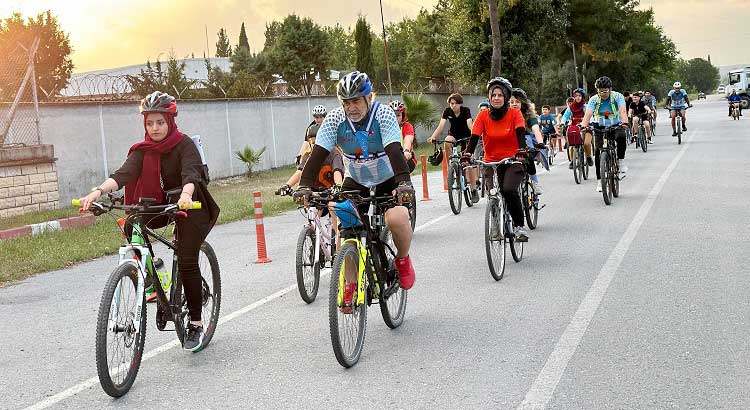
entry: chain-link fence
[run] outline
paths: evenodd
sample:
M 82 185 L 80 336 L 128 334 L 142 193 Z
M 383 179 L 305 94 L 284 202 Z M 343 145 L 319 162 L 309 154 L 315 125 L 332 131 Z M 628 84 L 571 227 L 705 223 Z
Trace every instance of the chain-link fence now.
M 34 66 L 34 57 L 40 41 L 36 39 L 32 45 L 17 44 L 10 52 L 3 56 L 3 63 L 0 67 L 0 146 L 9 145 L 37 145 L 41 143 L 39 125 L 38 104 Z

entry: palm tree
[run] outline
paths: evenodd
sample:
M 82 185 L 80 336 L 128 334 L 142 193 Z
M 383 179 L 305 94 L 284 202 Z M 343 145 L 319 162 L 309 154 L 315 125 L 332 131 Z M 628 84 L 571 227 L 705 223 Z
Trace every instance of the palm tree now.
M 424 129 L 430 130 L 436 127 L 438 120 L 437 116 L 435 114 L 435 108 L 432 103 L 428 100 L 421 94 L 414 95 L 402 94 L 402 100 L 407 108 L 407 115 L 409 120 L 415 127 L 420 126 Z
M 256 151 L 249 146 L 245 146 L 243 150 L 239 150 L 235 152 L 237 159 L 245 163 L 247 170 L 246 174 L 248 177 L 252 177 L 253 167 L 259 163 L 262 156 L 266 149 L 265 145 L 260 150 Z

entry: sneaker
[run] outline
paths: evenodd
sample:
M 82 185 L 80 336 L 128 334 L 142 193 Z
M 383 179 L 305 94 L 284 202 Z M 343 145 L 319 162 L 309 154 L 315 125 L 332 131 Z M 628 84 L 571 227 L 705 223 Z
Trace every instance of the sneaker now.
M 598 180 L 597 182 L 596 191 L 598 192 L 602 192 L 602 184 L 601 180 Z
M 537 195 L 542 195 L 543 193 L 544 192 L 540 183 L 532 181 L 533 185 L 534 185 L 535 191 Z
M 522 226 L 515 226 L 513 230 L 516 241 L 521 242 L 528 242 L 528 236 L 526 231 L 524 227 Z
M 566 150 L 568 149 L 568 143 L 566 143 L 568 142 L 564 143 L 564 145 L 563 149 Z
M 594 166 L 594 161 L 592 157 L 590 156 L 588 156 L 587 159 L 588 166 Z
M 184 340 L 183 348 L 190 351 L 195 352 L 200 351 L 203 347 L 204 330 L 202 326 L 199 326 L 192 323 L 189 323 L 187 327 L 187 334 Z
M 405 256 L 407 257 L 399 258 L 400 257 L 395 258 L 395 264 L 398 272 L 400 285 L 405 290 L 411 289 L 415 281 L 415 271 L 409 256 Z
M 675 137 L 677 136 L 677 131 L 673 131 L 673 132 L 672 136 Z
M 650 137 L 647 141 L 648 144 L 652 144 L 654 143 Z
M 569 167 L 567 167 L 571 170 L 574 169 L 574 163 L 571 161 L 570 160 Z
M 344 293 L 343 304 L 340 308 L 341 312 L 347 314 L 352 313 L 353 309 L 353 303 L 354 295 L 356 292 L 356 283 L 345 284 Z
M 685 127 L 683 124 L 682 129 L 682 131 L 685 132 L 687 131 L 686 125 Z
M 477 203 L 478 203 L 480 199 L 478 190 L 476 189 L 472 189 L 471 191 L 472 203 L 476 204 Z

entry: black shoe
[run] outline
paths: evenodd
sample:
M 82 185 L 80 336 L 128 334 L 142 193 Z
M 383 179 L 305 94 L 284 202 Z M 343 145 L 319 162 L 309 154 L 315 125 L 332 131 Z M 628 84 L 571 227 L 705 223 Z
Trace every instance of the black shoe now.
M 682 130 L 684 132 L 688 131 L 687 130 L 686 126 L 683 125 Z
M 569 169 L 572 170 L 574 169 L 574 163 L 571 161 L 569 165 Z
M 594 162 L 592 157 L 590 156 L 586 158 L 588 159 L 587 160 L 588 166 L 594 166 Z
M 471 189 L 472 203 L 474 203 L 475 204 L 479 202 L 480 199 L 478 190 L 477 189 L 473 189 L 472 191 Z
M 161 303 L 157 303 L 156 324 L 158 330 L 160 331 L 164 331 L 166 327 L 167 321 L 169 320 L 168 316 L 163 308 Z
M 184 340 L 183 347 L 184 349 L 189 351 L 196 352 L 200 351 L 203 347 L 203 340 L 204 334 L 203 327 L 199 326 L 189 323 L 187 327 L 187 333 Z
M 672 136 L 675 137 L 677 136 L 677 131 L 673 131 L 673 132 Z

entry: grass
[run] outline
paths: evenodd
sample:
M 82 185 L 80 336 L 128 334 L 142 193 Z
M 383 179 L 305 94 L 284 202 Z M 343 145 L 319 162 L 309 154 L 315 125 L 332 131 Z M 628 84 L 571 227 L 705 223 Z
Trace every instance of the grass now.
M 46 232 L 40 235 L 23 237 L 8 241 L 0 241 L 0 287 L 10 282 L 20 280 L 35 274 L 65 268 L 77 263 L 116 253 L 123 240 L 114 220 L 107 215 L 100 216 L 93 226 L 64 231 Z M 260 191 L 263 198 L 264 216 L 272 216 L 297 208 L 289 197 L 274 196 L 274 191 L 284 183 L 294 171 L 294 167 L 289 166 L 255 173 L 252 178 L 236 177 L 214 181 L 209 186 L 209 190 L 221 209 L 218 224 L 228 223 L 253 217 L 253 191 Z M 15 227 L 78 215 L 77 208 L 68 207 L 61 209 L 8 218 L 0 219 L 0 230 Z M 433 152 L 432 144 L 421 143 L 415 153 L 419 160 L 419 155 L 430 156 Z M 441 170 L 440 166 L 433 166 L 428 163 L 428 171 Z M 419 164 L 412 177 L 418 179 L 421 168 Z

